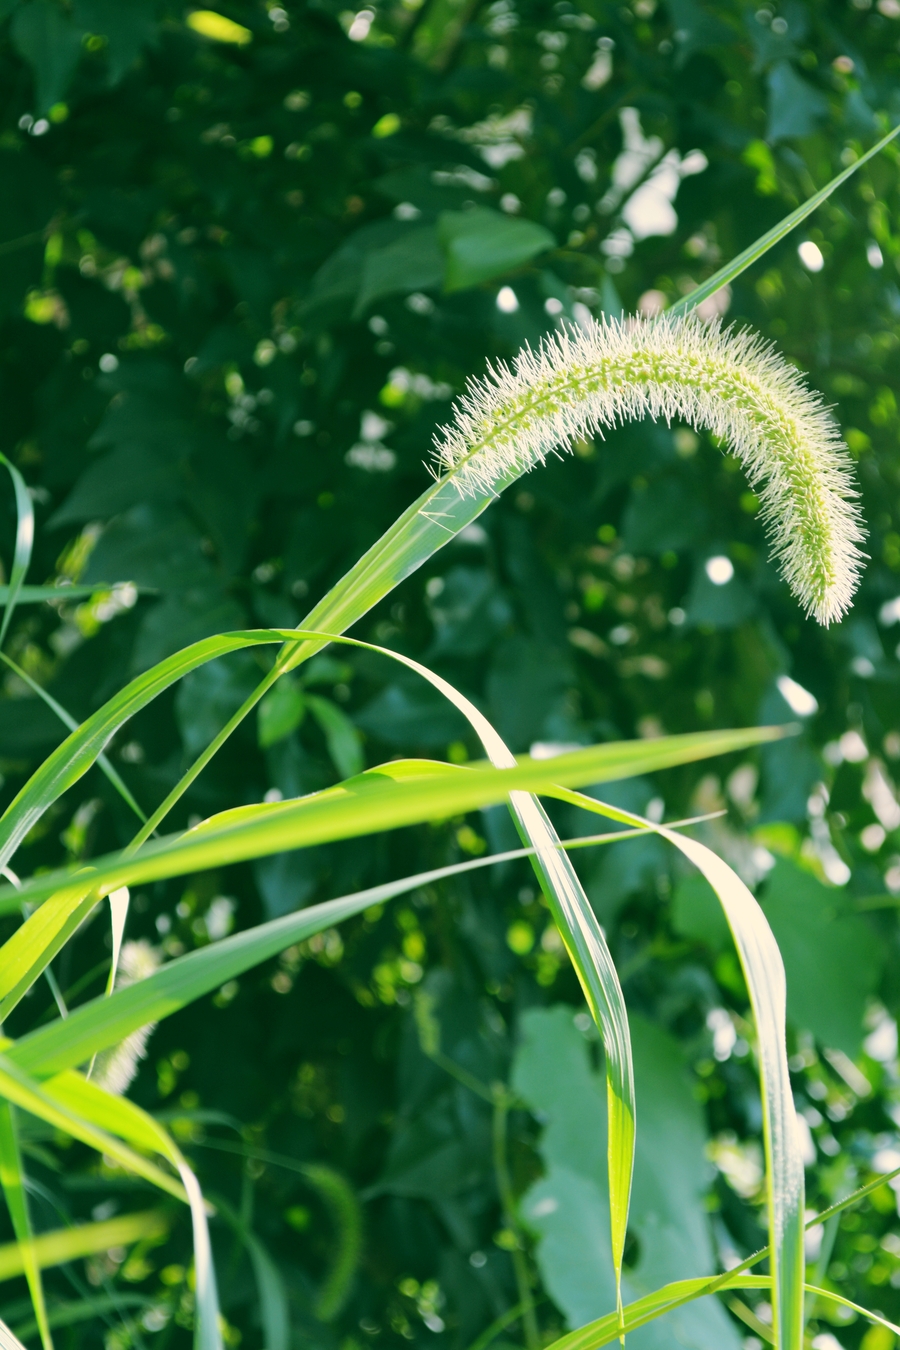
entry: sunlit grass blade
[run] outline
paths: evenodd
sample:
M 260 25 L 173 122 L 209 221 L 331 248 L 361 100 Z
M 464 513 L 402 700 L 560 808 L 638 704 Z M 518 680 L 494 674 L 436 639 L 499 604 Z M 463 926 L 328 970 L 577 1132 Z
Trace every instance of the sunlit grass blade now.
M 674 304 L 668 312 L 672 314 L 688 313 L 733 280 L 761 257 L 820 206 L 829 196 L 861 167 L 889 144 L 900 132 L 900 123 L 865 153 L 837 175 L 824 187 L 815 193 L 810 198 L 699 286 Z
M 0 1023 L 4 1020 L 39 976 L 98 901 L 91 877 L 62 889 L 30 915 L 0 949 Z
M 734 938 L 750 998 L 756 1028 L 762 1090 L 763 1128 L 768 1180 L 769 1241 L 773 1271 L 772 1302 L 776 1344 L 784 1350 L 799 1350 L 803 1337 L 803 1287 L 805 1268 L 803 1239 L 805 1177 L 785 1044 L 786 994 L 784 967 L 778 946 L 758 902 L 733 870 L 709 849 L 697 841 L 658 825 L 654 830 L 683 853 L 705 876 L 720 900 Z M 632 825 L 652 826 L 652 821 L 568 790 L 552 794 L 591 812 Z
M 108 898 L 110 909 L 111 937 L 111 959 L 106 988 L 107 995 L 111 993 L 115 985 L 124 934 L 130 903 L 130 894 L 127 887 L 123 887 L 109 894 Z
M 181 1186 L 158 1166 L 125 1145 L 117 1138 L 76 1113 L 44 1087 L 35 1082 L 4 1054 L 0 1054 L 0 1096 L 100 1152 L 114 1158 L 123 1167 L 139 1175 L 164 1191 L 183 1200 L 184 1194 Z
M 197 1314 L 195 1337 L 196 1350 L 222 1350 L 218 1299 L 204 1199 L 196 1177 L 163 1126 L 130 1100 L 116 1096 L 71 1070 L 59 1073 L 41 1086 L 33 1082 L 16 1065 L 0 1058 L 0 1093 L 23 1106 L 34 1114 L 113 1158 L 122 1166 L 190 1205 L 194 1243 Z M 179 1174 L 180 1183 L 134 1149 L 162 1154 Z M 127 1139 L 135 1148 L 120 1143 Z
M 21 1255 L 23 1271 L 26 1277 L 38 1330 L 44 1350 L 52 1350 L 52 1339 L 49 1326 L 39 1263 L 35 1255 L 31 1222 L 19 1141 L 15 1109 L 9 1102 L 0 1100 L 0 1180 Z
M 521 757 L 515 768 L 499 769 L 479 764 L 467 768 L 425 761 L 391 762 L 338 785 L 303 798 L 234 808 L 184 833 L 149 843 L 136 856 L 112 855 L 96 860 L 88 871 L 49 873 L 24 882 L 18 897 L 12 887 L 0 889 L 0 913 L 14 909 L 22 898 L 31 904 L 89 879 L 101 896 L 122 885 L 132 885 L 297 848 L 437 820 L 504 801 L 512 790 L 539 791 L 556 783 L 573 786 L 631 777 L 737 750 L 783 736 L 781 728 L 748 728 L 607 744 L 574 751 L 550 761 Z
M 617 1293 L 617 1307 L 621 1312 L 621 1281 L 634 1163 L 636 1109 L 630 1031 L 623 993 L 607 941 L 569 857 L 561 848 L 558 835 L 538 799 L 532 793 L 516 791 L 509 794 L 509 807 L 521 836 L 533 847 L 532 863 L 570 957 L 595 1022 L 603 1037 L 608 1109 L 608 1178 L 610 1202 L 611 1245 Z M 516 759 L 487 718 L 450 683 L 411 658 L 395 653 L 395 658 L 424 678 L 463 714 L 476 733 L 493 765 L 501 770 L 515 767 Z
M 0 1318 L 0 1350 L 25 1350 L 25 1348 L 7 1325 Z
M 280 632 L 274 636 L 263 631 L 220 635 L 195 643 L 165 660 L 134 680 L 81 724 L 41 765 L 19 792 L 0 820 L 0 865 L 9 861 L 21 841 L 47 808 L 65 791 L 81 778 L 94 763 L 111 738 L 128 719 L 186 674 L 218 656 L 253 646 L 284 640 Z
M 65 1023 L 57 1021 L 27 1034 L 4 1051 L 9 1059 L 40 1079 L 85 1062 L 94 1054 L 116 1044 L 141 1027 L 160 1020 L 280 952 L 371 907 L 437 881 L 529 855 L 532 850 L 523 848 L 487 857 L 476 858 L 419 873 L 304 909 L 236 934 L 171 961 L 146 978 L 74 1009 Z M 594 842 L 611 843 L 626 837 L 627 832 L 597 836 Z M 583 847 L 592 841 L 583 838 L 567 841 L 565 847 Z
M 108 1220 L 45 1232 L 32 1238 L 32 1248 L 37 1265 L 43 1269 L 88 1256 L 116 1246 L 127 1246 L 142 1239 L 163 1236 L 169 1231 L 170 1217 L 160 1209 L 118 1216 Z M 18 1242 L 0 1245 L 0 1281 L 12 1279 L 25 1273 L 23 1253 Z
M 6 654 L 0 651 L 0 657 L 9 667 L 54 713 L 70 732 L 76 732 L 80 724 L 52 696 Z M 126 785 L 105 754 L 101 753 L 97 757 L 96 763 L 118 793 L 142 822 L 147 819 Z
M 748 1275 L 736 1272 L 730 1272 L 718 1277 L 701 1277 L 670 1283 L 624 1307 L 624 1323 L 626 1332 L 632 1332 L 666 1314 L 699 1298 L 731 1290 L 767 1290 L 771 1288 L 771 1277 L 767 1275 Z M 550 1343 L 545 1350 L 598 1350 L 618 1339 L 618 1315 L 610 1313 Z M 874 1324 L 884 1326 L 896 1335 L 900 1335 L 900 1329 L 880 1314 L 869 1310 L 829 1290 L 820 1289 L 812 1285 L 803 1285 L 804 1291 L 846 1307 Z
M 4 455 L 0 454 L 0 461 L 7 469 L 12 479 L 16 499 L 17 526 L 13 560 L 5 599 L 3 616 L 0 622 L 0 648 L 4 642 L 31 559 L 34 537 L 34 511 L 32 501 L 26 485 L 19 471 Z

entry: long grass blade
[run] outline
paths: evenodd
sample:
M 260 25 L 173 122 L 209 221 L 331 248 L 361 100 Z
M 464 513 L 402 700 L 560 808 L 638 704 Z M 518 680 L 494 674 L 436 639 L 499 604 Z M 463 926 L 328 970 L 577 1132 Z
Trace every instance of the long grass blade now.
M 154 1210 L 119 1216 L 109 1220 L 56 1230 L 37 1235 L 32 1239 L 31 1246 L 36 1263 L 41 1270 L 105 1251 L 114 1246 L 127 1246 L 142 1239 L 163 1236 L 169 1231 L 170 1219 L 163 1211 Z M 19 1242 L 0 1245 L 0 1282 L 25 1274 L 24 1255 Z
M 130 582 L 98 582 L 87 585 L 49 585 L 37 586 L 21 585 L 16 594 L 16 605 L 48 602 L 69 602 L 73 600 L 88 599 L 99 594 L 114 591 L 123 586 L 132 586 Z M 8 603 L 11 587 L 7 585 L 0 587 L 0 606 Z M 158 594 L 156 588 L 137 586 L 134 590 L 139 594 Z
M 113 1157 L 125 1168 L 143 1177 L 154 1185 L 180 1199 L 184 1199 L 183 1190 L 173 1178 L 156 1165 L 121 1143 L 119 1139 L 80 1116 L 43 1086 L 36 1083 L 5 1055 L 0 1054 L 0 1096 L 102 1153 Z
M 0 949 L 0 1023 L 4 1020 L 42 972 L 47 969 L 56 954 L 98 902 L 92 877 L 62 889 L 33 912 Z
M 195 643 L 163 661 L 133 681 L 81 724 L 41 765 L 19 792 L 0 820 L 0 865 L 9 861 L 21 841 L 47 808 L 86 773 L 110 740 L 126 721 L 186 674 L 217 657 L 252 646 L 285 640 L 280 631 L 273 636 L 264 631 L 218 635 Z
M 0 648 L 4 642 L 31 559 L 34 537 L 34 513 L 33 504 L 26 485 L 19 471 L 4 455 L 0 454 L 0 463 L 5 465 L 12 479 L 16 501 L 17 525 L 13 559 L 5 601 L 3 617 L 0 623 Z
M 832 179 L 829 183 L 791 213 L 698 287 L 673 305 L 668 312 L 672 314 L 686 314 L 732 281 L 767 252 L 813 212 L 840 186 L 868 161 L 875 156 L 900 134 L 900 123 L 864 154 Z
M 0 658 L 54 713 L 70 732 L 78 731 L 79 724 L 58 701 L 33 679 L 5 653 L 0 652 Z M 98 766 L 118 793 L 142 822 L 146 820 L 145 815 L 122 779 L 105 754 L 99 753 L 96 761 Z
M 141 1027 L 160 1020 L 289 947 L 364 911 L 370 907 L 440 880 L 529 855 L 533 850 L 523 848 L 430 870 L 312 906 L 236 934 L 171 961 L 145 979 L 91 1001 L 72 1011 L 66 1023 L 55 1022 L 29 1033 L 5 1049 L 9 1059 L 40 1079 L 88 1061 L 92 1055 L 117 1043 Z M 613 843 L 629 836 L 625 831 L 568 841 L 559 847 L 584 847 L 591 843 Z
M 111 1093 L 79 1074 L 68 1070 L 56 1075 L 39 1089 L 45 1097 L 62 1108 L 86 1132 L 81 1136 L 90 1144 L 89 1131 L 99 1131 L 114 1137 L 123 1166 L 136 1170 L 127 1157 L 141 1157 L 118 1143 L 123 1138 L 136 1147 L 161 1154 L 179 1174 L 181 1185 L 159 1169 L 141 1159 L 147 1179 L 190 1205 L 193 1231 L 197 1314 L 195 1332 L 195 1350 L 222 1350 L 218 1296 L 204 1199 L 197 1179 L 172 1138 L 160 1123 L 128 1099 Z M 106 998 L 99 1001 L 108 1005 L 111 999 Z
M 557 783 L 572 786 L 621 779 L 738 750 L 783 736 L 780 728 L 751 728 L 601 745 L 570 752 L 551 761 L 520 757 L 515 768 L 499 769 L 483 765 L 463 767 L 427 761 L 394 761 L 329 789 L 299 799 L 241 807 L 221 814 L 182 834 L 148 843 L 137 856 L 106 855 L 78 874 L 62 871 L 38 876 L 24 882 L 18 898 L 13 888 L 0 888 L 0 912 L 13 910 L 20 898 L 34 904 L 63 889 L 89 881 L 102 895 L 119 888 L 306 846 L 441 819 L 503 801 L 511 791 L 540 791 Z
M 607 941 L 570 859 L 561 848 L 558 835 L 537 797 L 528 792 L 516 791 L 509 794 L 509 808 L 522 838 L 533 847 L 532 863 L 570 957 L 595 1022 L 602 1035 L 605 1052 L 608 1113 L 608 1169 L 611 1239 L 618 1309 L 621 1313 L 621 1282 L 634 1164 L 636 1112 L 630 1031 L 623 993 Z M 430 683 L 467 718 L 496 769 L 515 768 L 516 759 L 487 718 L 451 684 L 411 658 L 393 652 L 394 657 Z
M 715 890 L 728 920 L 744 973 L 756 1024 L 762 1091 L 763 1127 L 768 1179 L 769 1238 L 773 1273 L 772 1300 L 776 1344 L 786 1350 L 799 1350 L 803 1338 L 804 1228 L 804 1175 L 799 1132 L 790 1081 L 785 1040 L 786 992 L 783 962 L 773 934 L 757 901 L 733 870 L 702 843 L 658 825 L 654 831 L 681 851 L 703 874 Z M 553 795 L 593 813 L 631 825 L 652 826 L 652 821 L 565 789 Z
M 53 1345 L 48 1320 L 40 1267 L 35 1254 L 28 1200 L 24 1182 L 24 1173 L 19 1142 L 15 1108 L 7 1101 L 0 1101 L 0 1180 L 22 1258 L 22 1266 L 27 1282 L 37 1325 L 44 1350 L 52 1350 Z

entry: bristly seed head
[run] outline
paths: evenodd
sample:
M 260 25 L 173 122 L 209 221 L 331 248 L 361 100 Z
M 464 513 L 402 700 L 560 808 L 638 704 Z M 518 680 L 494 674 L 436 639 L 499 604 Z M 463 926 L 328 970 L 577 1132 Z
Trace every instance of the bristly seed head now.
M 437 469 L 453 479 L 462 495 L 495 491 L 551 454 L 602 428 L 647 416 L 686 423 L 722 439 L 742 463 L 751 486 L 757 490 L 772 551 L 791 589 L 806 611 L 826 626 L 848 610 L 864 558 L 858 546 L 864 537 L 848 453 L 835 423 L 819 395 L 808 388 L 799 373 L 758 336 L 687 317 L 665 317 L 593 323 L 586 329 L 569 328 L 518 354 L 512 370 L 503 362 L 490 369 L 484 379 L 471 382 L 455 406 L 453 422 L 436 436 Z

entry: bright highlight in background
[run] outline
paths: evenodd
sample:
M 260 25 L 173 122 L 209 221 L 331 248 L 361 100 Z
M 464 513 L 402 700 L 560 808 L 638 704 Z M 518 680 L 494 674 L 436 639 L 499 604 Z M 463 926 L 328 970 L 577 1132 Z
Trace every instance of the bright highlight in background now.
M 734 568 L 730 559 L 724 555 L 717 555 L 708 559 L 705 564 L 705 568 L 708 578 L 714 585 L 721 586 L 730 582 L 734 574 Z
M 876 241 L 870 241 L 867 247 L 866 254 L 869 265 L 874 269 L 879 269 L 883 267 L 884 261 L 883 255 L 881 249 Z
M 214 11 L 208 10 L 198 10 L 189 14 L 185 21 L 188 26 L 199 34 L 213 41 L 238 45 L 246 45 L 252 41 L 252 33 L 249 29 Z
M 820 272 L 824 266 L 824 257 L 819 247 L 812 240 L 806 240 L 798 246 L 798 255 L 803 265 L 811 272 Z
M 513 313 L 517 311 L 519 307 L 519 301 L 513 289 L 508 286 L 503 286 L 499 292 L 496 300 L 497 308 L 504 313 Z
M 818 703 L 814 696 L 801 685 L 786 675 L 780 675 L 776 681 L 778 689 L 787 704 L 795 715 L 803 717 L 810 716 L 818 710 Z

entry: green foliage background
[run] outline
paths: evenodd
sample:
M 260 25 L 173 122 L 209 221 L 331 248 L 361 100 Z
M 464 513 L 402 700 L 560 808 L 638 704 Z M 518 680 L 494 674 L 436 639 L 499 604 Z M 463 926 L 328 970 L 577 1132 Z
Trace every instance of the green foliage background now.
M 900 111 L 900 4 L 775 4 L 434 0 L 343 13 L 338 4 L 229 5 L 241 42 L 214 41 L 209 24 L 155 0 L 0 3 L 0 446 L 29 481 L 40 525 L 29 583 L 79 584 L 87 590 L 18 610 L 6 650 L 79 719 L 134 675 L 192 640 L 234 627 L 292 625 L 425 486 L 431 437 L 467 378 L 567 321 L 659 308 L 687 292 L 857 156 Z M 900 755 L 898 474 L 898 153 L 890 148 L 735 285 L 728 314 L 775 340 L 833 403 L 858 466 L 871 558 L 854 612 L 827 633 L 804 621 L 768 561 L 754 499 L 729 456 L 682 427 L 631 426 L 527 477 L 356 632 L 428 662 L 477 701 L 514 750 L 791 719 L 789 675 L 818 700 L 800 735 L 755 754 L 623 784 L 614 802 L 667 817 L 727 807 L 703 835 L 759 892 L 786 961 L 796 1098 L 809 1127 L 810 1201 L 819 1208 L 900 1159 L 898 1069 L 900 814 L 891 782 Z M 171 1123 L 220 1213 L 213 1230 L 229 1344 L 277 1350 L 414 1343 L 466 1350 L 534 1284 L 536 1326 L 509 1318 L 498 1343 L 530 1346 L 613 1305 L 596 1048 L 558 937 L 524 863 L 431 889 L 301 946 L 165 1024 L 152 1038 L 132 1094 Z M 628 1286 L 633 1296 L 761 1245 L 760 1118 L 745 987 L 713 894 L 652 837 L 578 856 L 632 1009 L 640 1119 Z M 373 656 L 341 648 L 275 689 L 176 808 L 172 826 L 271 794 L 298 795 L 401 752 L 462 760 L 479 752 L 461 719 L 430 689 Z M 137 893 L 127 933 L 173 955 L 255 922 L 396 875 L 516 843 L 502 812 L 284 856 Z M 188 1220 L 173 1210 L 170 1236 L 48 1274 L 52 1321 L 68 1344 L 184 1344 L 192 1322 Z M 108 753 L 143 807 L 151 810 L 256 684 L 268 658 L 245 652 L 202 669 L 136 719 Z M 810 1251 L 819 1281 L 900 1318 L 900 1238 L 894 1193 L 885 1185 Z M 37 1229 L 147 1207 L 142 1186 L 32 1123 L 26 1149 Z M 134 822 L 96 769 L 41 820 L 14 862 L 23 873 L 124 846 Z M 0 765 L 4 806 L 63 729 L 23 680 L 7 674 L 0 700 Z M 711 1300 L 635 1334 L 635 1346 L 736 1347 L 749 1327 Z M 57 961 L 56 977 L 70 1005 L 102 991 L 109 954 L 103 923 L 92 923 Z M 5 1028 L 15 1036 L 51 1015 L 50 993 L 40 984 Z M 24 1285 L 8 1284 L 0 1313 L 24 1337 L 34 1336 Z M 819 1329 L 856 1348 L 865 1328 L 814 1306 Z M 641 236 L 634 190 L 648 183 L 665 232 Z M 11 559 L 16 521 L 11 491 L 2 504 L 2 557 Z M 704 564 L 725 555 L 735 576 L 714 586 Z M 801 240 L 816 243 L 824 265 L 812 272 L 797 257 Z M 871 1330 L 865 1350 L 890 1350 L 890 1333 Z M 563 836 L 588 827 L 558 811 Z

